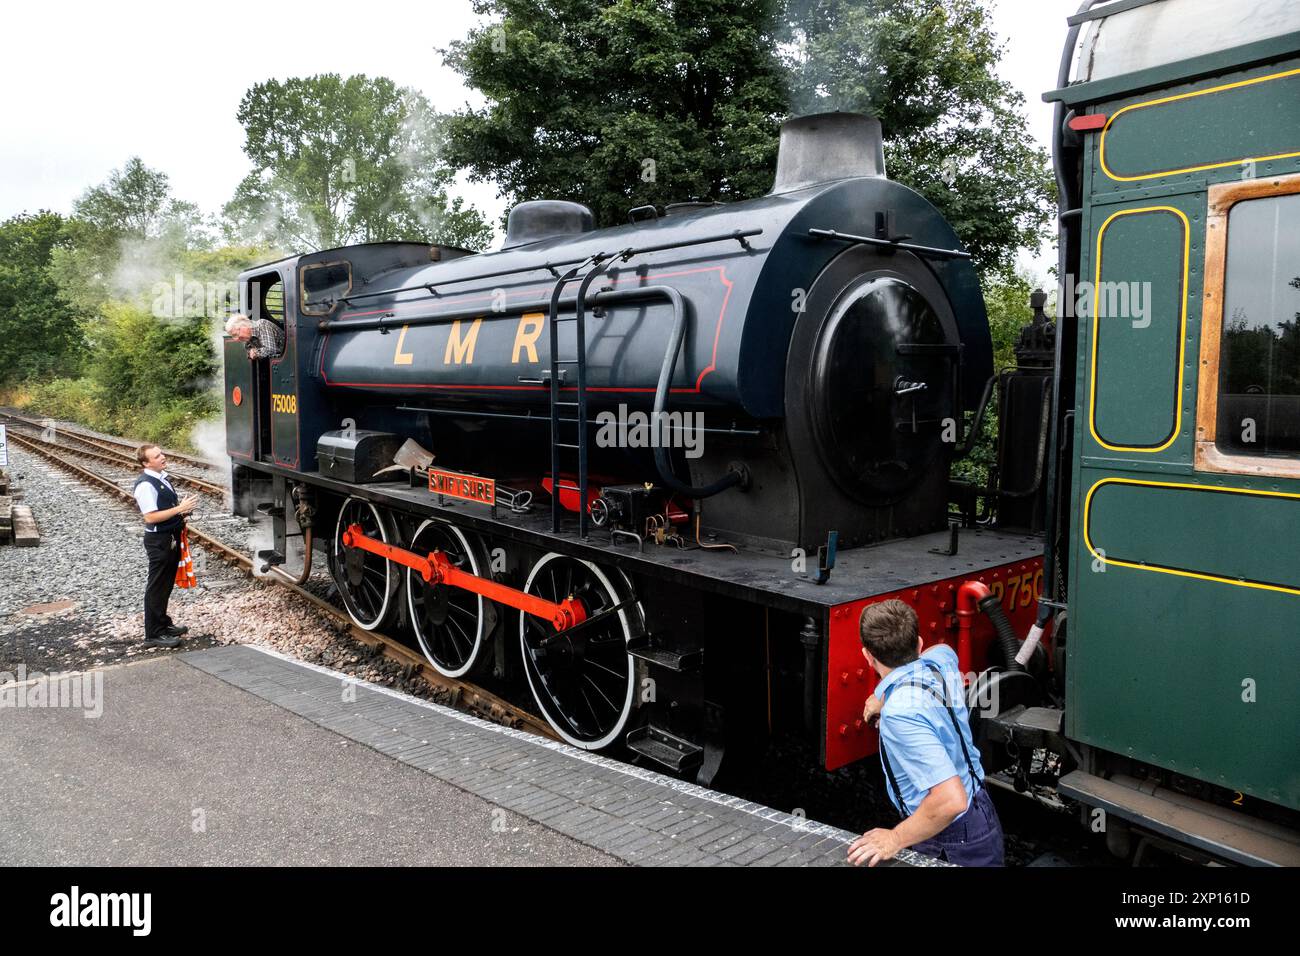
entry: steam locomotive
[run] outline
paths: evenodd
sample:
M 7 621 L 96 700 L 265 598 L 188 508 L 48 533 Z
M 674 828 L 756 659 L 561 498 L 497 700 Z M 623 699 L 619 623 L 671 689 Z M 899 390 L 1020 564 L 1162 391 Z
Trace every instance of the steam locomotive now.
M 826 114 L 785 123 L 774 187 L 767 197 L 729 205 L 687 204 L 635 211 L 627 226 L 595 231 L 587 208 L 558 200 L 523 203 L 511 210 L 503 249 L 487 254 L 409 243 L 373 244 L 303 255 L 243 274 L 250 313 L 283 313 L 288 336 L 282 357 L 250 363 L 236 342 L 227 344 L 227 428 L 238 510 L 273 501 L 277 544 L 265 562 L 286 568 L 294 503 L 311 499 L 313 546 L 324 552 L 345 605 L 359 627 L 407 631 L 440 673 L 506 681 L 521 670 L 541 713 L 568 742 L 587 749 L 618 746 L 705 781 L 760 725 L 805 727 L 832 769 L 873 752 L 875 739 L 859 713 L 872 681 L 858 650 L 857 615 L 868 601 L 915 592 L 930 638 L 957 638 L 957 589 L 967 577 L 1000 584 L 1012 615 L 1032 616 L 1041 547 L 1031 535 L 989 528 L 949 532 L 948 464 L 970 445 L 970 416 L 987 397 L 992 364 L 989 332 L 974 268 L 953 231 L 929 203 L 886 177 L 879 122 L 855 114 Z M 969 628 L 968 667 L 983 668 L 992 627 L 982 619 Z M 418 459 L 392 468 L 404 444 Z
M 1201 576 L 1248 621 L 1230 573 L 1161 574 L 1143 549 L 1142 507 L 1187 524 L 1180 504 L 1158 497 L 1124 518 L 1134 489 L 1212 484 L 1192 472 L 1193 439 L 1175 424 L 1170 456 L 1125 458 L 1148 426 L 1107 408 L 1106 433 L 1123 440 L 1105 457 L 1078 428 L 1096 401 L 1148 394 L 1158 336 L 1094 353 L 1089 326 L 1048 322 L 1039 294 L 1010 368 L 995 376 L 987 317 L 970 255 L 936 208 L 886 175 L 879 122 L 839 112 L 785 122 L 772 192 L 732 205 L 692 202 L 630 210 L 627 225 L 594 230 L 590 210 L 574 202 L 528 201 L 511 209 L 503 248 L 486 254 L 415 242 L 367 244 L 291 257 L 241 274 L 241 309 L 285 324 L 286 348 L 276 360 L 250 361 L 237 341 L 225 343 L 225 410 L 236 512 L 271 516 L 275 541 L 257 560 L 271 574 L 302 580 L 319 552 L 355 624 L 406 635 L 439 673 L 526 692 L 558 735 L 578 748 L 608 750 L 706 784 L 777 734 L 801 734 L 829 772 L 876 753 L 876 733 L 860 716 L 876 678 L 861 656 L 857 622 L 865 605 L 898 596 L 917 610 L 925 643 L 951 642 L 969 679 L 976 736 L 990 779 L 1028 794 L 1059 793 L 1108 812 L 1116 851 L 1133 834 L 1236 863 L 1284 860 L 1300 794 L 1293 756 L 1281 780 L 1264 767 L 1295 743 L 1259 744 L 1259 760 L 1220 761 L 1214 744 L 1170 727 L 1136 730 L 1105 706 L 1185 714 L 1182 688 L 1146 693 L 1134 675 L 1151 649 L 1145 595 L 1158 591 L 1162 633 L 1204 633 L 1204 625 L 1176 613 L 1181 601 L 1204 612 Z M 1063 276 L 1092 266 L 1086 234 L 1115 203 L 1204 207 L 1206 173 L 1158 174 L 1138 194 L 1109 194 L 1088 139 L 1101 112 L 1117 126 L 1131 90 L 1123 76 L 1068 86 L 1078 24 L 1067 48 L 1056 162 L 1062 186 Z M 1169 771 L 1264 803 L 1241 817 L 1275 829 L 1247 850 L 1161 818 L 1151 780 L 1213 811 L 1222 797 L 1173 784 Z M 953 480 L 953 463 L 971 451 L 995 392 L 1000 432 L 987 484 Z M 1112 29 L 1112 52 L 1163 2 L 1080 14 Z M 1108 128 L 1114 162 L 1163 169 L 1129 131 Z M 1141 270 L 1165 234 L 1127 239 L 1115 267 L 1163 283 Z M 1295 629 L 1294 588 L 1270 575 L 1274 590 L 1249 593 Z M 1186 334 L 1187 281 L 1153 312 L 1158 330 L 1175 315 L 1174 340 Z M 1167 83 L 1209 88 L 1242 66 L 1225 60 Z M 1115 537 L 1107 573 L 1086 575 L 1091 540 Z M 1295 718 L 1291 703 L 1262 705 L 1243 720 Z M 1075 382 L 1108 360 L 1101 391 L 1090 395 Z M 1300 122 L 1271 123 L 1269 136 L 1300 136 Z M 1241 513 L 1257 529 L 1276 514 Z M 1297 161 L 1271 159 L 1263 177 Z M 1107 787 L 1121 770 L 1138 783 Z

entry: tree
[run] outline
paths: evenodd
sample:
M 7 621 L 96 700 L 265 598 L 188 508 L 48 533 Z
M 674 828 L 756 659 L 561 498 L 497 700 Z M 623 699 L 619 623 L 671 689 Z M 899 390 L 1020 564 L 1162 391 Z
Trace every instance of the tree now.
M 1023 96 L 996 75 L 996 66 L 1003 50 L 991 28 L 989 12 L 979 0 L 787 0 L 784 60 L 790 75 L 792 106 L 797 113 L 852 109 L 880 117 L 885 133 L 887 167 L 890 177 L 913 188 L 935 204 L 970 249 L 981 272 L 1012 279 L 1017 249 L 1039 247 L 1055 207 L 1055 188 L 1047 154 L 1033 143 L 1026 127 Z
M 475 12 L 494 18 L 442 52 L 446 61 L 489 100 L 483 109 L 467 108 L 449 119 L 447 159 L 480 180 L 493 179 L 510 201 L 558 197 L 588 203 L 602 226 L 623 222 L 630 206 L 695 198 L 738 200 L 765 194 L 773 182 L 779 123 L 786 116 L 843 109 L 870 113 L 882 118 L 890 176 L 933 201 L 971 250 L 982 273 L 1012 274 L 1017 249 L 1038 246 L 1051 213 L 1054 188 L 1045 153 L 1033 146 L 1025 128 L 1022 97 L 995 74 L 1000 49 L 980 0 L 643 0 L 475 0 Z
M 139 157 L 131 157 L 122 170 L 113 170 L 105 183 L 88 189 L 75 203 L 74 210 L 76 217 L 100 232 L 117 235 L 132 235 L 142 238 L 154 235 L 172 203 L 166 174 L 149 169 Z
M 0 228 L 0 350 L 6 379 L 24 385 L 21 397 L 42 414 L 71 417 L 97 428 L 148 435 L 155 440 L 184 445 L 194 423 L 220 409 L 220 397 L 211 390 L 216 367 L 212 345 L 212 311 L 196 315 L 190 310 L 152 311 L 157 289 L 198 288 L 200 309 L 218 298 L 243 265 L 269 256 L 264 249 L 212 249 L 207 223 L 194 205 L 171 197 L 168 177 L 135 157 L 79 197 L 69 220 L 46 214 L 24 223 L 14 221 Z M 40 227 L 42 241 L 26 243 L 39 251 L 25 256 L 12 240 L 21 226 Z M 8 298 L 18 298 L 17 335 L 8 334 Z M 21 297 L 8 296 L 3 290 L 21 283 Z M 3 353 L 16 343 L 15 361 Z
M 244 150 L 254 166 L 224 210 L 238 236 L 288 247 L 326 248 L 350 243 L 404 239 L 480 248 L 491 239 L 491 228 L 476 210 L 446 196 L 455 172 L 440 160 L 441 135 L 440 123 L 424 97 L 383 77 L 324 75 L 255 84 L 242 98 L 237 114 L 246 131 Z
M 1023 328 L 1032 322 L 1034 313 L 1030 305 L 1030 298 L 1035 289 L 1042 287 L 1031 275 L 1023 271 L 998 271 L 985 275 L 983 289 L 994 353 L 994 370 L 997 375 L 1016 364 L 1015 348 Z M 1001 415 L 999 392 L 995 388 L 978 438 L 969 457 L 956 463 L 953 470 L 954 477 L 970 480 L 982 487 L 988 484 L 990 467 L 996 463 L 996 444 Z
M 570 199 L 590 205 L 600 226 L 625 222 L 629 207 L 697 198 L 739 200 L 767 192 L 772 182 L 779 123 L 787 109 L 781 68 L 771 51 L 775 21 L 773 0 L 615 0 L 474 0 L 475 12 L 497 18 L 442 51 L 445 60 L 490 101 L 484 109 L 467 109 L 447 121 L 447 160 L 468 169 L 473 179 L 494 179 L 511 202 L 540 198 Z
M 73 204 L 73 217 L 66 223 L 66 240 L 54 252 L 50 266 L 65 299 L 85 313 L 94 313 L 109 299 L 140 295 L 155 274 L 187 249 L 211 247 L 211 230 L 195 204 L 172 198 L 167 174 L 147 167 L 139 157 L 130 157 L 122 169 L 112 171 L 104 183 L 87 189 Z
M 34 215 L 18 215 L 0 224 L 0 385 L 10 385 L 26 379 L 76 371 L 84 348 L 83 331 L 79 317 L 60 296 L 58 285 L 49 271 L 52 253 L 66 242 L 65 220 L 56 213 L 42 211 Z
M 161 409 L 178 401 L 203 395 L 217 369 L 210 337 L 211 325 L 204 317 L 162 322 L 148 312 L 130 304 L 113 302 L 104 308 L 103 320 L 93 331 L 93 355 L 89 365 L 90 378 L 108 395 L 115 396 L 118 404 L 141 408 Z

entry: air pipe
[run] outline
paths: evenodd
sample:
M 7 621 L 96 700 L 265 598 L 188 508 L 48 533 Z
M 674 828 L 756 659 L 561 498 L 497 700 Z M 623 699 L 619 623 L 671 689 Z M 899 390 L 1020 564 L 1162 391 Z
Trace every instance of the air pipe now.
M 983 611 L 993 625 L 998 642 L 1002 649 L 1007 671 L 1024 671 L 1024 666 L 1018 659 L 1021 648 L 1019 641 L 998 597 L 992 594 L 988 586 L 978 581 L 967 580 L 958 588 L 956 603 L 959 629 L 957 651 L 960 671 L 964 674 L 971 672 L 972 633 L 975 616 Z
M 674 321 L 668 346 L 657 383 L 653 408 L 653 421 L 658 422 L 665 411 L 673 375 L 681 349 L 686 327 L 686 313 L 684 299 L 676 289 L 664 285 L 640 290 L 646 293 L 652 289 L 666 296 L 672 304 L 674 311 Z M 730 488 L 744 484 L 747 477 L 743 471 L 733 468 L 724 476 L 703 487 L 692 486 L 678 480 L 672 471 L 668 450 L 663 443 L 656 443 L 654 457 L 657 470 L 664 485 L 680 494 L 697 499 L 710 497 Z

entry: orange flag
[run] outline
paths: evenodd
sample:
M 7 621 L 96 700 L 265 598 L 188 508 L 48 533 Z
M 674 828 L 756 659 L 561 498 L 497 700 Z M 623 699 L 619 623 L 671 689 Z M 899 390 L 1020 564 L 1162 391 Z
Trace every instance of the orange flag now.
M 197 582 L 189 547 L 187 530 L 182 528 L 180 536 L 180 557 L 176 572 L 175 585 L 183 589 L 195 587 Z

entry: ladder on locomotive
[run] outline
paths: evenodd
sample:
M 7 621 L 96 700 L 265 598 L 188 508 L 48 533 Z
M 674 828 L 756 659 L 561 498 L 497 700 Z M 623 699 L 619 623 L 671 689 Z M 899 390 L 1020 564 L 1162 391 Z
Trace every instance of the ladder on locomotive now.
M 588 538 L 589 518 L 587 503 L 589 482 L 588 477 L 587 381 L 586 338 L 587 293 L 595 279 L 619 258 L 627 259 L 630 249 L 611 255 L 597 253 L 558 278 L 552 292 L 548 314 L 550 357 L 550 373 L 552 532 L 559 533 L 561 525 L 561 457 L 566 452 L 577 452 L 576 489 L 580 538 Z M 565 285 L 589 266 L 579 285 L 572 315 L 560 315 L 560 299 Z M 559 328 L 560 322 L 573 322 L 575 326 L 575 355 L 571 358 L 561 358 Z M 565 374 L 569 366 L 576 369 L 574 398 L 571 402 L 563 397 Z M 570 442 L 562 429 L 572 425 L 575 434 Z

